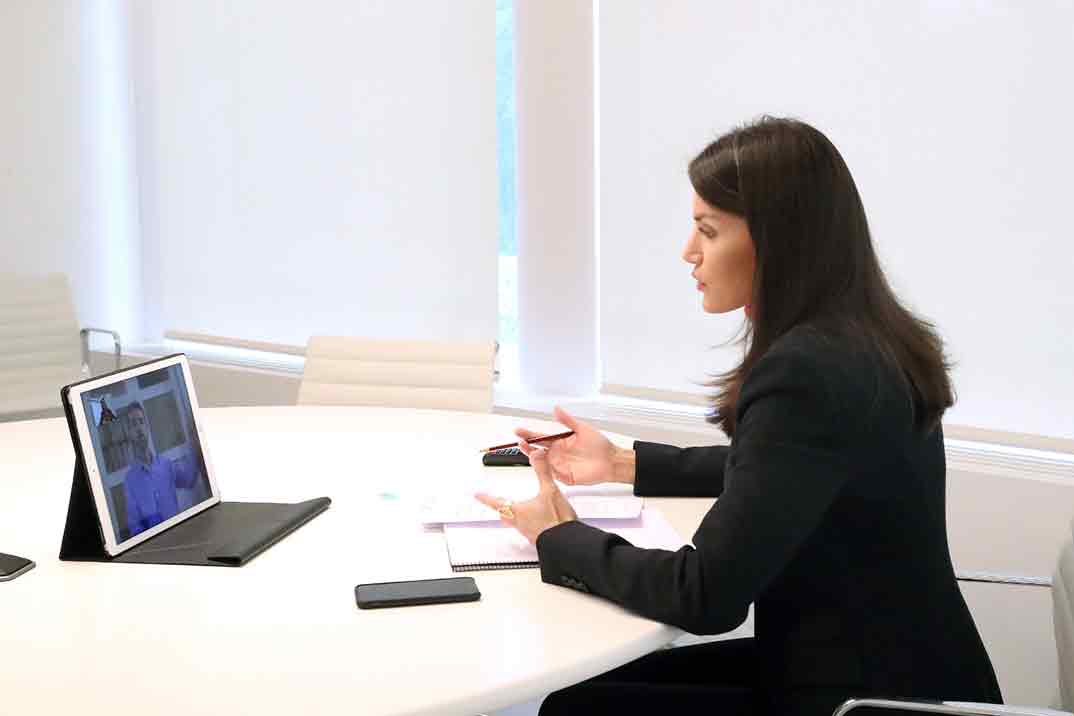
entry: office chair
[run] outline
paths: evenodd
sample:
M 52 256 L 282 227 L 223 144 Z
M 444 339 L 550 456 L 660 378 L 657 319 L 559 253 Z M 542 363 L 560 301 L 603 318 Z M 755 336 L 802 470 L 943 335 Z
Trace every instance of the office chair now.
M 834 716 L 857 716 L 854 710 L 862 708 L 880 710 L 895 716 L 900 712 L 918 714 L 944 714 L 950 716 L 1073 716 L 1074 708 L 1074 521 L 1072 521 L 1071 532 L 1063 546 L 1052 582 L 1053 619 L 1058 662 L 1060 700 L 1063 711 L 1047 708 L 964 702 L 921 702 L 910 700 L 892 700 L 867 698 L 847 700 L 834 712 Z
M 308 341 L 305 366 L 297 400 L 299 405 L 360 405 L 460 410 L 472 412 L 491 412 L 495 342 L 462 342 L 379 340 L 347 337 L 314 336 Z
M 120 366 L 121 348 L 119 333 L 109 330 L 79 326 L 67 278 L 62 274 L 31 277 L 3 273 L 0 277 L 0 419 L 18 419 L 58 413 L 60 409 L 59 389 L 64 385 L 90 376 L 89 335 L 95 331 L 112 337 L 116 369 Z

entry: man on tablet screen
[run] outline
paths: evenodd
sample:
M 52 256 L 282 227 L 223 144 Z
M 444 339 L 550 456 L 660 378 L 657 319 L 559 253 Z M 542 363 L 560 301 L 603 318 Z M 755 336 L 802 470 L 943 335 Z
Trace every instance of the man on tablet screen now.
M 177 514 L 179 510 L 176 488 L 190 488 L 196 483 L 198 472 L 192 460 L 173 461 L 155 454 L 151 451 L 149 426 L 143 406 L 138 401 L 128 405 L 125 417 L 128 435 L 133 449 L 133 459 L 126 474 L 124 488 L 129 535 L 133 536 L 162 522 Z

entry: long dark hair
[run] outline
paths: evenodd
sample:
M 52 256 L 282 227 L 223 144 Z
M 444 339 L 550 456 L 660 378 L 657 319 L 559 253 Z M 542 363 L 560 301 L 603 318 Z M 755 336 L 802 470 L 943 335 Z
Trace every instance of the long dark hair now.
M 873 248 L 863 205 L 852 176 L 839 152 L 823 133 L 802 121 L 767 116 L 725 134 L 705 148 L 689 165 L 689 178 L 698 196 L 711 205 L 745 218 L 757 254 L 750 319 L 741 340 L 748 346 L 740 365 L 715 378 L 714 414 L 709 420 L 719 425 L 730 438 L 735 431 L 735 407 L 742 384 L 752 367 L 777 339 L 794 327 L 807 322 L 828 336 L 844 336 L 863 349 L 873 349 L 903 382 L 913 403 L 914 428 L 930 433 L 954 399 L 943 343 L 933 326 L 900 304 L 885 278 Z

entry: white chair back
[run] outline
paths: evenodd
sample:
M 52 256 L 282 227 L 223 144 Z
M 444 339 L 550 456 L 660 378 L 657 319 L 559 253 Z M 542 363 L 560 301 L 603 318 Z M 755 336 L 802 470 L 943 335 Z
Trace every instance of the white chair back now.
M 0 275 L 0 416 L 27 415 L 53 412 L 60 407 L 59 388 L 81 378 L 82 359 L 78 324 L 67 279 L 62 273 L 40 277 L 8 275 Z
M 1070 538 L 1066 542 L 1061 553 L 1053 580 L 1053 618 L 1058 660 L 1060 695 L 1063 710 L 1074 712 L 1074 521 L 1072 521 Z
M 492 407 L 492 389 L 495 342 L 459 342 L 380 340 L 342 337 L 314 336 L 308 342 L 304 372 L 297 403 L 311 405 L 361 405 L 462 410 L 472 412 L 490 412 Z

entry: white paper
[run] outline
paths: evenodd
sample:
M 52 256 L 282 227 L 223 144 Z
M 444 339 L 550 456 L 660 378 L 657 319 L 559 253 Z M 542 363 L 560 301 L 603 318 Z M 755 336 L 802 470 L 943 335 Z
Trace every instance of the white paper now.
M 537 549 L 512 527 L 496 523 L 492 524 L 444 524 L 444 532 L 450 559 L 452 565 L 515 564 L 536 563 L 538 559 Z M 645 507 L 638 518 L 627 520 L 582 520 L 588 524 L 619 535 L 635 546 L 642 548 L 676 550 L 687 544 L 659 511 L 651 507 Z
M 472 496 L 448 496 L 428 496 L 420 505 L 420 521 L 425 524 L 442 524 L 466 522 L 499 522 L 499 513 L 478 501 Z M 612 519 L 627 520 L 639 518 L 644 502 L 642 498 L 627 495 L 623 496 L 581 495 L 567 495 L 568 500 L 580 519 Z

